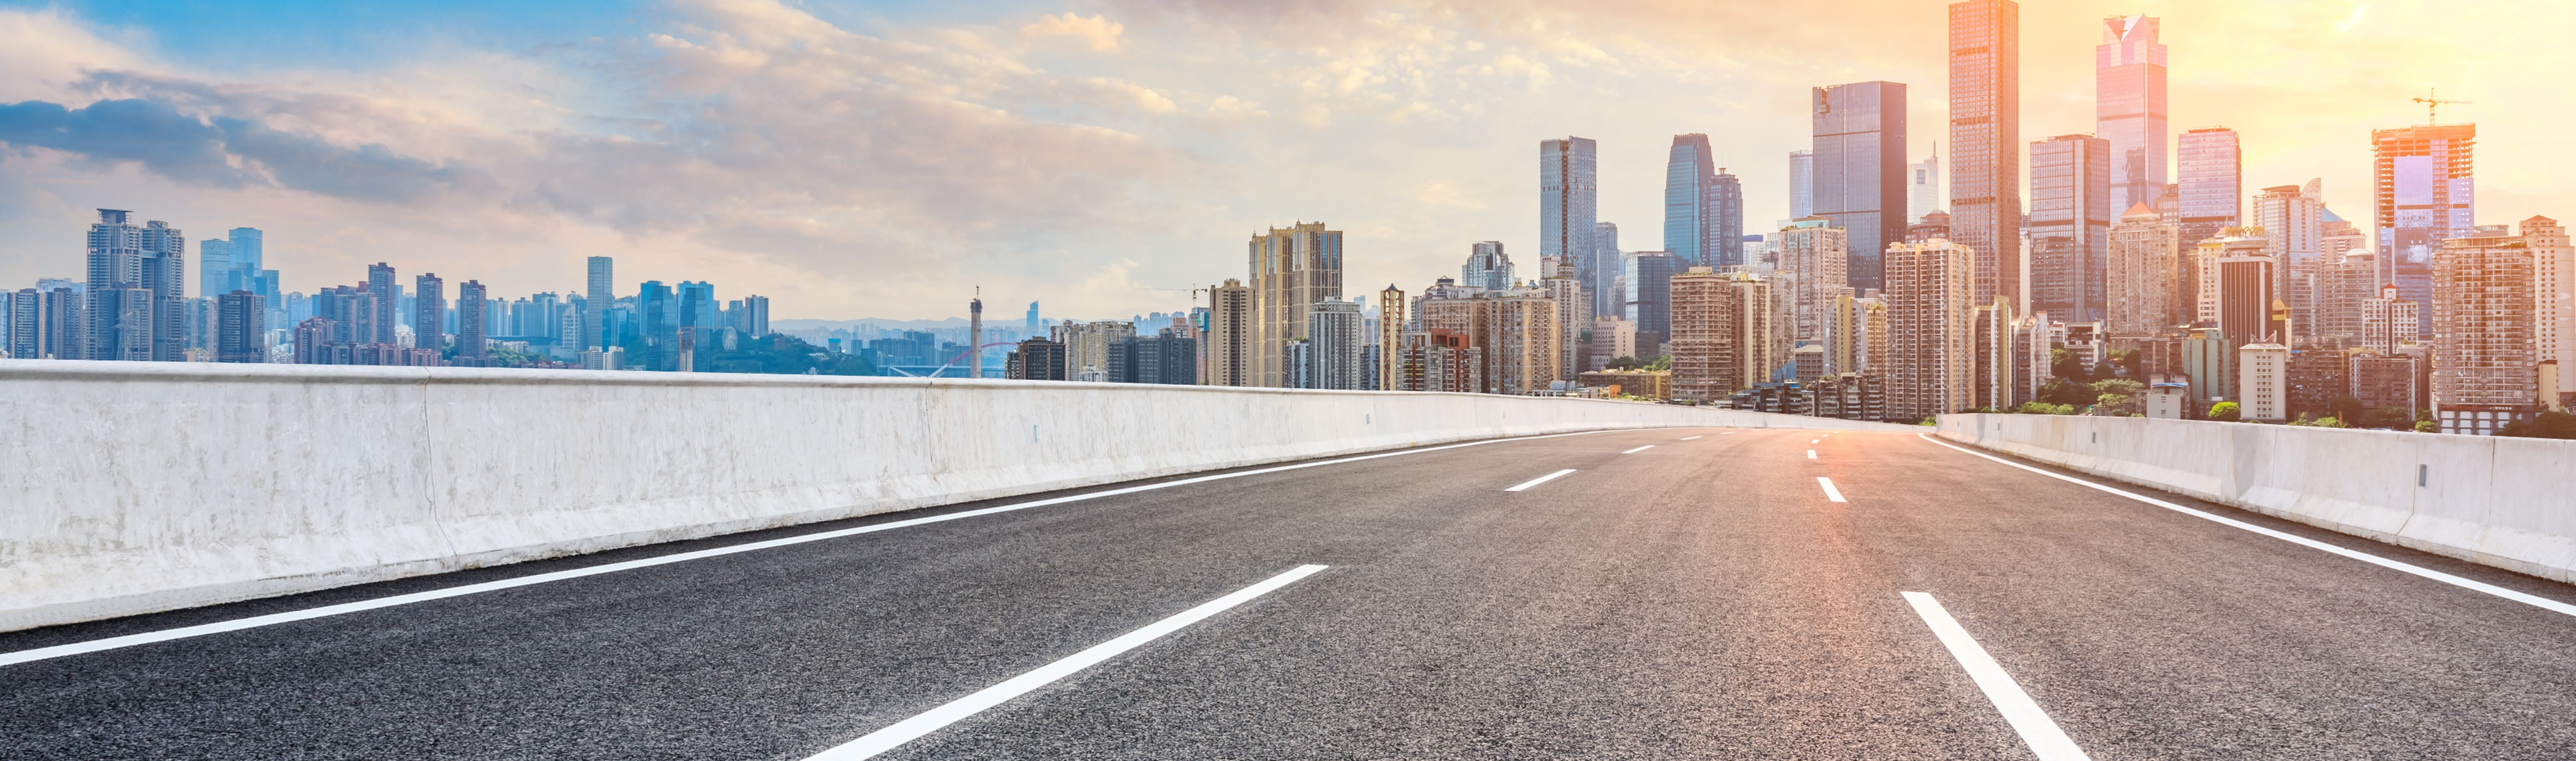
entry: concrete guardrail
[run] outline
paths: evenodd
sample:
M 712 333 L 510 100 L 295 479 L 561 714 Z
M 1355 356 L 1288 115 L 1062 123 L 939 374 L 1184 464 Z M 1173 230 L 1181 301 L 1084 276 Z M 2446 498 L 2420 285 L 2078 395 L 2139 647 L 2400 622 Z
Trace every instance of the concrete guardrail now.
M 1941 415 L 1937 434 L 1950 440 L 2347 533 L 2564 582 L 2576 582 L 2576 441 L 2489 437 L 2136 418 L 1986 414 Z
M 514 370 L 0 360 L 0 415 L 19 431 L 0 444 L 0 631 L 212 604 L 475 567 L 1166 475 L 1468 440 L 1604 429 L 1694 426 L 1921 429 L 1903 426 L 1610 401 L 1455 394 L 1305 391 L 1057 382 Z

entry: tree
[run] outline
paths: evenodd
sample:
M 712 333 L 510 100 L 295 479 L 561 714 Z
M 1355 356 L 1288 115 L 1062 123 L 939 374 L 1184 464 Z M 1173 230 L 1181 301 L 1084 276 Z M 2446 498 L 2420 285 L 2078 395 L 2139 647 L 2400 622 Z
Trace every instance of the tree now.
M 2348 424 L 2363 420 L 2368 408 L 2361 400 L 2349 395 L 2342 395 L 2328 401 L 2327 408 L 2333 418 Z
M 2056 415 L 2072 415 L 2075 408 L 2069 405 L 2054 405 L 2040 401 L 2032 401 L 2024 403 L 2012 411 L 2017 414 Z
M 2576 414 L 2545 411 L 2531 419 L 2511 422 L 2497 434 L 2503 436 L 2555 439 L 2576 439 Z
M 2438 422 L 2431 420 L 2417 420 L 2414 426 L 2415 432 L 2434 433 L 2438 433 L 2439 429 Z
M 2038 398 L 2051 404 L 2082 405 L 2093 403 L 2100 392 L 2094 391 L 2091 387 L 2061 378 L 2052 378 L 2039 389 Z
M 1664 354 L 1658 356 L 1655 360 L 1648 364 L 1644 369 L 1651 371 L 1669 371 L 1672 367 L 1672 358 L 1670 354 Z
M 2133 408 L 2132 402 L 2134 398 L 2128 395 L 2112 393 L 2106 393 L 2098 396 L 2091 414 L 2102 416 L 2128 416 Z
M 2134 379 L 2145 378 L 2141 366 L 2142 355 L 2137 350 L 2114 350 L 2109 353 L 2109 364 L 2116 376 Z
M 2414 426 L 2414 414 L 2406 408 L 2396 407 L 2370 409 L 2358 418 L 2360 426 L 2366 428 L 2396 430 L 2412 430 Z
M 736 350 L 712 352 L 707 371 L 733 373 L 808 374 L 854 376 L 874 376 L 878 370 L 858 355 L 826 351 L 788 334 L 774 334 L 760 339 L 748 339 L 738 342 Z
M 2080 359 L 2074 352 L 2064 349 L 2051 349 L 2050 366 L 2052 376 L 2079 383 L 2086 382 L 2092 379 L 2085 369 Z
M 1607 364 L 1607 369 L 1616 370 L 1635 370 L 1642 364 L 1635 356 L 1622 356 L 1610 360 Z
M 2209 410 L 2207 419 L 2214 421 L 2227 422 L 2238 422 L 2241 418 L 2241 407 L 2238 403 L 2230 401 L 2224 401 L 2214 404 Z

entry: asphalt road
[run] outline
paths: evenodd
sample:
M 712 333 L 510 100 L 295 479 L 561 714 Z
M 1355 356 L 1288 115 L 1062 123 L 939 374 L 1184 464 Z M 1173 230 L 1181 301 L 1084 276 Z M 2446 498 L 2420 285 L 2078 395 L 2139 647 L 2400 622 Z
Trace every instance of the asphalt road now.
M 2056 730 L 2093 759 L 2567 759 L 2576 756 L 2576 617 L 2391 570 L 1988 461 L 1903 433 L 1703 429 L 1623 432 L 1510 441 L 1236 477 L 0 667 L 0 759 L 804 759 L 927 713 L 944 721 L 877 759 L 2032 759 L 2032 743 L 1901 592 L 1931 594 Z M 0 636 L 1 653 L 1016 502 L 1023 498 Z M 974 711 L 934 709 L 1025 675 L 1306 564 L 1327 567 Z M 2574 588 L 2133 488 L 2199 509 L 2560 601 L 2576 601 Z

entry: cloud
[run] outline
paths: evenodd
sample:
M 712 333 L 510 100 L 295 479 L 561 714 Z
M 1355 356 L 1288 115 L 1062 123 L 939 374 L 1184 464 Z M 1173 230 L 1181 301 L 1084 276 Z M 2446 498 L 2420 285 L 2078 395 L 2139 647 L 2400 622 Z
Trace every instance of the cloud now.
M 1121 48 L 1124 26 L 1097 14 L 1088 18 L 1069 12 L 1060 16 L 1051 14 L 1043 16 L 1039 22 L 1023 26 L 1020 30 L 1024 36 L 1034 38 L 1057 37 L 1072 37 L 1082 39 L 1095 51 L 1114 52 Z
M 100 100 L 78 109 L 41 101 L 0 105 L 0 144 L 60 150 L 97 164 L 137 163 L 150 172 L 187 184 L 229 189 L 266 184 L 329 196 L 388 203 L 413 201 L 464 181 L 482 182 L 480 173 L 403 156 L 380 144 L 342 147 L 309 136 L 286 133 L 242 118 L 201 119 L 183 114 L 169 103 L 145 99 Z

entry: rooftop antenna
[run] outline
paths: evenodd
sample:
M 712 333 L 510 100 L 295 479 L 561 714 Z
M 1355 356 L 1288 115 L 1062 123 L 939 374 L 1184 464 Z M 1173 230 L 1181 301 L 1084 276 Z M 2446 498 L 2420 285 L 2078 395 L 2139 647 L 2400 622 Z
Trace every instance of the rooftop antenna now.
M 2428 88 L 2427 96 L 2413 99 L 2413 102 L 2425 104 L 2428 111 L 2428 126 L 2439 125 L 2436 116 L 2437 105 L 2450 104 L 2472 104 L 2467 101 L 2438 100 L 2433 88 Z

